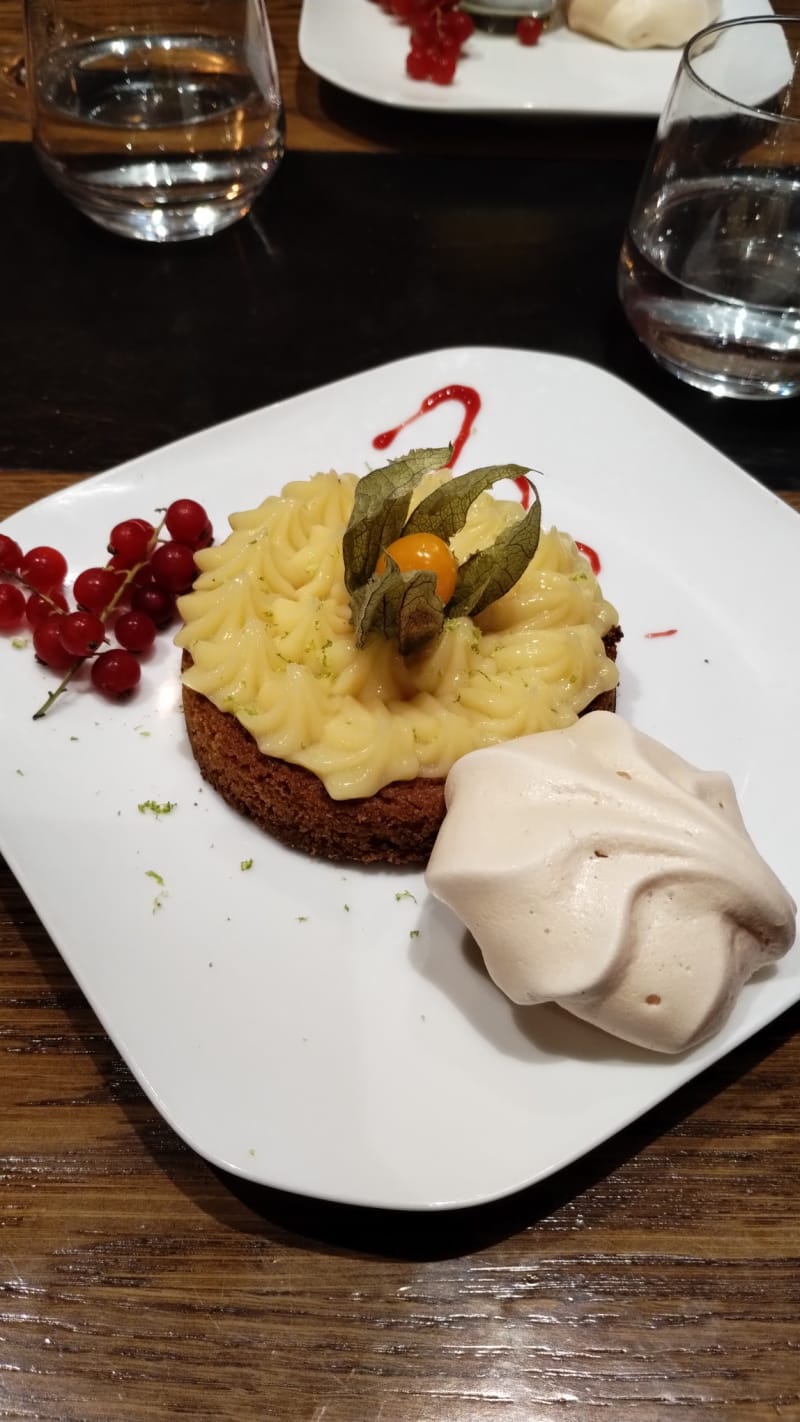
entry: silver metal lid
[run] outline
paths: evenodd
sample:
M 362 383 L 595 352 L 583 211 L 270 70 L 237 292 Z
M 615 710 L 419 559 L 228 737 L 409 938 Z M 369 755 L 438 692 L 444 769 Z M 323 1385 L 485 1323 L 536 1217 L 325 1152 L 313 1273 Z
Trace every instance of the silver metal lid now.
M 500 20 L 516 20 L 527 17 L 545 19 L 551 17 L 557 8 L 558 0 L 460 0 L 460 8 L 469 13 L 485 19 Z

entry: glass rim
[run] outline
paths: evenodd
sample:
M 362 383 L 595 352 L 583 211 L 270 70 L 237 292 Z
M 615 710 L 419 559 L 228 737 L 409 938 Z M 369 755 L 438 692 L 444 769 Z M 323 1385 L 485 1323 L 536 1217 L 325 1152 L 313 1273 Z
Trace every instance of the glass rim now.
M 738 100 L 712 85 L 699 74 L 694 66 L 695 48 L 698 42 L 732 29 L 753 25 L 776 24 L 796 26 L 800 33 L 800 15 L 765 14 L 745 16 L 715 22 L 701 29 L 687 41 L 682 54 L 681 67 L 697 85 L 709 94 L 738 109 L 777 124 L 800 125 L 800 116 L 773 113 L 761 107 Z

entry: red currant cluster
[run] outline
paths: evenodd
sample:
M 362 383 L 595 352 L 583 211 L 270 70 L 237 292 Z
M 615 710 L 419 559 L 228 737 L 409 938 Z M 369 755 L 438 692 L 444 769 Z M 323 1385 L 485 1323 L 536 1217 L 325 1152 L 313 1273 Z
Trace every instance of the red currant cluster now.
M 66 674 L 36 716 L 44 715 L 88 657 L 92 659 L 91 678 L 96 689 L 113 698 L 133 690 L 142 676 L 137 655 L 150 650 L 160 629 L 174 616 L 176 597 L 190 588 L 196 573 L 194 553 L 213 542 L 213 530 L 205 509 L 193 499 L 180 499 L 171 503 L 159 528 L 143 518 L 131 518 L 117 524 L 110 533 L 107 564 L 86 569 L 77 576 L 71 589 L 75 607 L 70 607 L 63 585 L 69 568 L 61 551 L 49 546 L 37 546 L 24 553 L 16 541 L 0 532 L 0 627 L 0 631 L 13 632 L 28 623 L 37 659 L 49 667 Z M 117 646 L 101 650 L 112 632 Z M 159 537 L 165 527 L 170 539 Z
M 406 73 L 414 80 L 428 80 L 444 86 L 452 83 L 464 44 L 474 32 L 474 22 L 468 14 L 461 10 L 459 0 L 375 0 L 387 13 L 409 26 L 411 31 L 410 49 L 406 58 Z M 540 18 L 528 16 L 519 19 L 515 27 L 516 38 L 525 46 L 536 46 L 545 26 Z
M 415 80 L 428 80 L 441 85 L 449 85 L 453 80 L 463 46 L 475 29 L 471 17 L 459 9 L 459 0 L 376 0 L 385 11 L 410 27 L 411 32 L 409 52 L 406 59 L 406 73 Z

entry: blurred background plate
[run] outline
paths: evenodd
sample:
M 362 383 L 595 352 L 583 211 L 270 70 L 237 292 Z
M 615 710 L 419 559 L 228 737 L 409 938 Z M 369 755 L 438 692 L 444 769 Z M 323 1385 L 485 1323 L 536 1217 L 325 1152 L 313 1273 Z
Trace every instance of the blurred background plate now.
M 411 80 L 404 73 L 409 33 L 407 27 L 390 18 L 374 0 L 304 0 L 299 33 L 300 58 L 319 76 L 360 97 L 400 108 L 449 113 L 587 115 L 654 117 L 660 113 L 678 64 L 677 50 L 623 51 L 576 34 L 560 23 L 534 47 L 523 47 L 511 36 L 475 32 L 450 87 Z M 772 14 L 775 7 L 767 0 L 723 0 L 721 19 L 748 14 Z

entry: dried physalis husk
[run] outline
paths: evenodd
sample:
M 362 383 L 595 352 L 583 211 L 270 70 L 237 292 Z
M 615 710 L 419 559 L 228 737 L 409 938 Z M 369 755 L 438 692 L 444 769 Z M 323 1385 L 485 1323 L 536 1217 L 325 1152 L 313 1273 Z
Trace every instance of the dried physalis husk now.
M 425 475 L 445 467 L 453 451 L 449 448 L 416 450 L 363 477 L 357 484 L 352 512 L 343 540 L 345 583 L 350 594 L 357 645 L 362 646 L 372 633 L 397 641 L 401 655 L 410 655 L 438 637 L 448 617 L 475 616 L 510 590 L 523 574 L 537 550 L 541 525 L 541 506 L 527 468 L 511 464 L 485 467 L 460 475 L 437 487 L 408 515 L 412 494 Z M 464 525 L 473 502 L 496 482 L 526 478 L 533 493 L 532 504 L 522 518 L 501 532 L 493 544 L 474 553 L 457 568 L 455 590 L 446 605 L 436 593 L 436 575 L 428 570 L 402 571 L 385 550 L 400 537 L 418 533 L 432 533 L 447 543 Z

